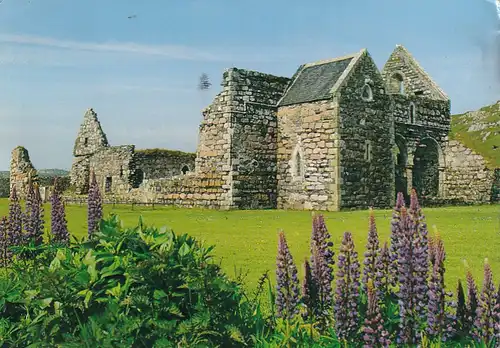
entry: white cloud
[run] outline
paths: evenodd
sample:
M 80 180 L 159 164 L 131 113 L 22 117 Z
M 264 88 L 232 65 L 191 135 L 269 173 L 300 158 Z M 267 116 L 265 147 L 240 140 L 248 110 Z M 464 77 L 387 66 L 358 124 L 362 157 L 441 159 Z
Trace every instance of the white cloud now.
M 28 64 L 44 62 L 51 65 L 60 65 L 71 66 L 76 61 L 84 61 L 83 57 L 79 60 L 74 53 L 82 54 L 83 53 L 105 55 L 110 55 L 116 58 L 116 54 L 125 55 L 129 57 L 153 57 L 164 59 L 191 61 L 222 62 L 277 62 L 291 57 L 286 51 L 279 47 L 221 47 L 199 48 L 183 45 L 151 44 L 142 44 L 131 42 L 118 42 L 114 41 L 102 42 L 89 42 L 70 40 L 63 40 L 55 38 L 21 34 L 0 33 L 0 43 L 4 44 L 0 51 L 0 64 Z M 59 57 L 63 53 L 73 55 L 71 60 Z

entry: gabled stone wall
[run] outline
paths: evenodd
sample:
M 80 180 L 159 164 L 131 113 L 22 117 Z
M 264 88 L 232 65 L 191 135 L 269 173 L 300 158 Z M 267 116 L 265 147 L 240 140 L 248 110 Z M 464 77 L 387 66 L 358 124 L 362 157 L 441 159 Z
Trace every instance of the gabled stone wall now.
M 370 206 L 381 207 L 390 207 L 393 199 L 393 167 L 391 147 L 393 139 L 393 118 L 390 107 L 391 100 L 385 91 L 384 83 L 373 61 L 369 55 L 362 55 L 349 76 L 346 77 L 345 84 L 340 90 L 339 105 L 340 167 L 341 182 L 340 187 L 340 208 L 366 208 Z M 371 100 L 363 97 L 364 86 L 369 85 L 372 95 Z

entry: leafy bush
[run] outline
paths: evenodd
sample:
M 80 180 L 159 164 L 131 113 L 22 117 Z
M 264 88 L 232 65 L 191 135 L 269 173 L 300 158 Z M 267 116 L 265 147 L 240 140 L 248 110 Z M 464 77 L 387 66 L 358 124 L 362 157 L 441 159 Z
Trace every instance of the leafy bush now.
M 276 265 L 276 289 L 272 285 L 267 273 L 261 277 L 256 293 L 250 299 L 244 291 L 241 279 L 230 280 L 212 260 L 212 247 L 207 247 L 187 235 L 178 236 L 169 230 L 143 226 L 141 219 L 135 228 L 123 228 L 115 215 L 102 221 L 102 199 L 93 174 L 88 201 L 88 239 L 70 244 L 64 208 L 59 190 L 54 190 L 51 199 L 51 223 L 48 243 L 41 243 L 43 208 L 40 197 L 30 190 L 24 212 L 14 190 L 11 194 L 9 216 L 0 219 L 0 255 L 3 272 L 0 276 L 0 346 L 7 347 L 124 347 L 231 347 L 244 346 L 267 347 L 306 347 L 473 346 L 498 347 L 500 343 L 500 286 L 496 288 L 490 266 L 485 262 L 483 284 L 479 289 L 470 271 L 466 273 L 465 287 L 458 281 L 455 297 L 445 286 L 445 246 L 438 233 L 429 234 L 424 215 L 414 190 L 407 208 L 401 193 L 393 211 L 390 241 L 380 243 L 374 216 L 370 213 L 366 249 L 361 263 L 350 232 L 346 231 L 336 255 L 322 215 L 313 216 L 310 259 L 303 260 L 305 278 L 301 282 L 283 230 L 279 232 Z M 262 302 L 266 288 L 268 303 Z
M 100 229 L 91 240 L 68 247 L 42 246 L 39 254 L 35 259 L 15 261 L 7 275 L 0 280 L 0 310 L 2 314 L 0 324 L 0 338 L 3 345 L 24 347 L 35 344 L 45 347 L 64 343 L 64 347 L 100 346 L 132 347 L 173 346 L 232 346 L 249 340 L 250 334 L 255 330 L 252 320 L 250 303 L 245 298 L 240 284 L 227 278 L 216 263 L 211 262 L 211 247 L 207 248 L 187 235 L 178 236 L 169 230 L 146 227 L 141 222 L 134 228 L 122 229 L 116 216 L 100 223 Z

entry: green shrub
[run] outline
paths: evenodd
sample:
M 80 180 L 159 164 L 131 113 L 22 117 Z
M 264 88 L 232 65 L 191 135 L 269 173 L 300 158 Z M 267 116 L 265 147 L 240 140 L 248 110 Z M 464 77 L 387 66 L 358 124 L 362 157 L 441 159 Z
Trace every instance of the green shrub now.
M 146 227 L 141 222 L 134 228 L 122 229 L 116 216 L 112 216 L 109 220 L 101 221 L 100 230 L 92 240 L 78 243 L 70 248 L 46 245 L 41 247 L 38 258 L 15 261 L 11 269 L 5 272 L 0 281 L 0 342 L 5 346 L 51 346 L 63 344 L 67 347 L 137 347 L 212 346 L 237 346 L 249 342 L 251 333 L 255 333 L 255 324 L 252 318 L 253 309 L 243 293 L 241 284 L 236 281 L 231 281 L 211 259 L 212 247 L 206 247 L 187 235 L 178 236 L 169 230 Z

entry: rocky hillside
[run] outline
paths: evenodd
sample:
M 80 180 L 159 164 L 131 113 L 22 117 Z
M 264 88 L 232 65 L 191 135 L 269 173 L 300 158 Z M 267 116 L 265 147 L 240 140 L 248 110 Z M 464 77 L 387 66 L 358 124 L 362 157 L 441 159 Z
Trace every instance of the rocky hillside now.
M 495 104 L 484 107 L 476 111 L 471 111 L 461 114 L 452 116 L 450 139 L 454 139 L 459 141 L 485 158 L 491 168 L 500 168 L 500 100 Z

